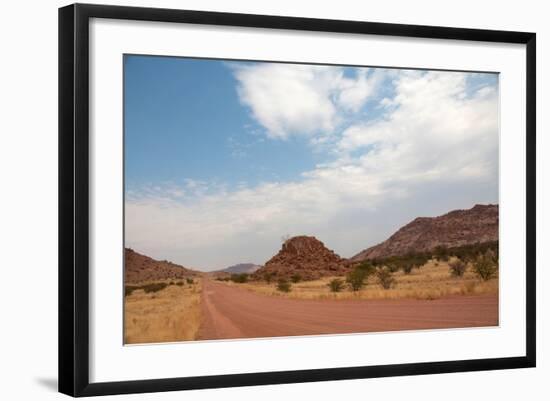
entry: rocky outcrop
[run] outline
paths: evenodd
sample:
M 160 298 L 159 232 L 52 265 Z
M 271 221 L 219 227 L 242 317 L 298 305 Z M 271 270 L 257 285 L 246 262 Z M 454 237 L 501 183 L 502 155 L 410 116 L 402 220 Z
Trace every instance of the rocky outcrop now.
M 154 281 L 172 279 L 182 279 L 195 276 L 201 273 L 167 261 L 159 261 L 138 253 L 131 249 L 125 248 L 125 266 L 124 270 L 125 278 L 125 284 L 131 284 Z
M 391 256 L 402 255 L 413 252 L 429 252 L 440 246 L 448 248 L 471 244 L 498 241 L 499 225 L 499 205 L 476 205 L 472 208 L 465 210 L 456 210 L 437 217 L 419 217 L 401 228 L 385 241 L 379 244 L 364 250 L 352 257 L 350 261 L 357 262 L 369 259 L 385 258 Z
M 345 274 L 349 268 L 346 260 L 342 258 L 329 249 L 320 241 L 314 237 L 310 236 L 296 236 L 285 241 L 282 246 L 281 250 L 274 256 L 261 268 L 254 273 L 253 277 L 257 279 L 263 279 L 268 275 L 275 279 L 289 279 L 293 276 L 298 276 L 303 280 L 311 280 L 326 276 Z

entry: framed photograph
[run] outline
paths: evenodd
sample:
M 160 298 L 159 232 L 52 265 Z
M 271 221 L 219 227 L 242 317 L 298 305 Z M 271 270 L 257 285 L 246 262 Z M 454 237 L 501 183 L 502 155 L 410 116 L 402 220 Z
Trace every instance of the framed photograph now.
M 85 396 L 535 367 L 535 33 L 194 11 L 78 4 L 59 9 L 59 391 L 74 396 Z

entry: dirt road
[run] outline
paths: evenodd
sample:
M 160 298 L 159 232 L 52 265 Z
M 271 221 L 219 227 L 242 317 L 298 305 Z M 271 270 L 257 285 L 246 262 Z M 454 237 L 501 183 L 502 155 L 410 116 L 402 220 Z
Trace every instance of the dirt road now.
M 498 325 L 498 299 L 497 295 L 463 296 L 427 301 L 406 299 L 401 300 L 301 300 L 261 295 L 242 289 L 215 282 L 207 279 L 203 281 L 202 301 L 203 323 L 199 332 L 199 340 L 267 337 L 320 334 L 352 333 L 399 330 L 438 328 L 450 328 Z

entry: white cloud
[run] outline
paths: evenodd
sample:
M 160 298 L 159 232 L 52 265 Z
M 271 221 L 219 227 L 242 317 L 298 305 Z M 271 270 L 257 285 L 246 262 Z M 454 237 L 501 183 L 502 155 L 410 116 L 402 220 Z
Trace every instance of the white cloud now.
M 340 91 L 338 95 L 338 103 L 346 109 L 353 112 L 359 111 L 369 97 L 373 95 L 383 78 L 384 73 L 380 70 L 374 70 L 369 74 L 369 69 L 361 69 L 357 71 L 357 75 L 355 79 L 347 78 L 342 78 L 340 84 Z
M 353 121 L 343 133 L 336 132 L 334 159 L 302 174 L 302 178 L 292 182 L 270 182 L 251 187 L 243 185 L 233 189 L 188 179 L 179 192 L 172 186 L 143 192 L 141 197 L 135 194 L 126 203 L 126 236 L 128 244 L 153 256 L 168 257 L 190 267 L 217 268 L 243 261 L 264 262 L 276 252 L 282 235 L 314 234 L 346 257 L 385 237 L 394 229 L 425 210 L 445 212 L 454 207 L 470 207 L 473 203 L 498 201 L 498 105 L 496 88 L 485 86 L 468 95 L 467 75 L 462 73 L 420 72 L 404 72 L 392 74 L 394 97 L 379 97 L 379 104 L 390 105 L 379 118 L 365 122 Z M 334 128 L 337 111 L 344 107 L 352 111 L 373 94 L 367 87 L 352 86 L 340 72 L 314 67 L 293 67 L 267 64 L 237 70 L 243 101 L 249 105 L 258 121 L 268 129 L 271 137 L 284 138 L 302 131 L 319 139 L 322 128 Z M 361 73 L 354 80 L 382 79 Z
M 259 124 L 265 128 L 268 136 L 272 138 L 285 139 L 292 135 L 329 135 L 341 121 L 343 112 L 348 111 L 357 112 L 374 92 L 381 78 L 381 74 L 370 72 L 368 68 L 357 69 L 356 77 L 346 77 L 343 68 L 334 67 L 302 65 L 260 63 L 257 64 L 234 68 L 234 73 L 239 83 L 238 91 L 241 102 L 250 108 L 253 116 Z
M 498 125 L 498 105 L 495 88 L 483 87 L 471 96 L 466 96 L 467 75 L 462 73 L 425 72 L 402 73 L 394 82 L 396 95 L 391 103 L 396 107 L 376 121 L 353 125 L 344 131 L 337 148 L 343 153 L 364 150 L 359 162 L 367 170 L 405 181 L 412 179 L 447 179 L 463 173 L 471 177 L 476 171 L 478 176 L 489 176 L 497 167 Z M 390 103 L 383 99 L 384 104 Z

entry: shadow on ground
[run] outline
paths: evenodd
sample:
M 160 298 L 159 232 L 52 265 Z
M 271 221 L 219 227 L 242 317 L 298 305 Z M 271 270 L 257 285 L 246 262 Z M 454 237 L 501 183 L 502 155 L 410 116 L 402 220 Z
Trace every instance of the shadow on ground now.
M 39 384 L 45 388 L 50 389 L 48 390 L 53 391 L 57 392 L 58 390 L 58 383 L 57 378 L 35 378 L 35 381 Z

